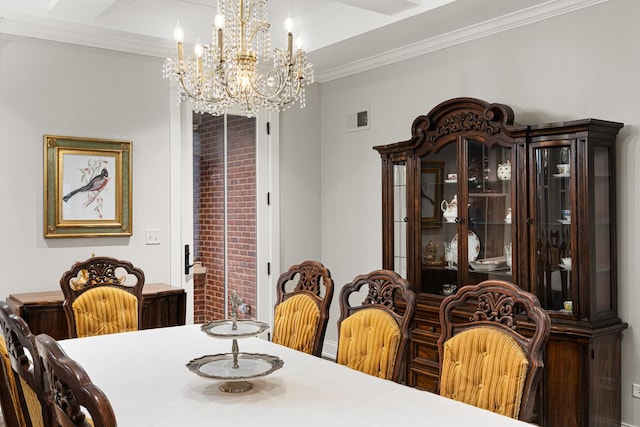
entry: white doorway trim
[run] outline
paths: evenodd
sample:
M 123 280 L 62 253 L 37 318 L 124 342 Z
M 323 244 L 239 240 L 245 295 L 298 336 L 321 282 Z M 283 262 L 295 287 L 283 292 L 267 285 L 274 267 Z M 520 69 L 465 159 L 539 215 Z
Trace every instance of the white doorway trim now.
M 273 314 L 276 297 L 276 288 L 280 267 L 279 181 L 279 113 L 265 112 L 257 117 L 256 149 L 257 237 L 256 270 L 257 274 L 256 297 L 257 304 L 255 318 L 273 326 Z

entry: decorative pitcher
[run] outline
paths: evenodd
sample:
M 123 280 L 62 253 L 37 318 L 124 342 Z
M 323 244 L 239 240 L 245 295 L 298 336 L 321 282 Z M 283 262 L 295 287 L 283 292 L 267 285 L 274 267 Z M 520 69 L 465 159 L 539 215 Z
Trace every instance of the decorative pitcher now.
M 510 180 L 511 178 L 511 165 L 510 160 L 506 159 L 506 163 L 502 163 L 498 164 L 497 171 L 497 175 L 500 180 Z
M 454 195 L 453 199 L 449 202 L 443 200 L 441 204 L 441 209 L 443 212 L 443 216 L 447 222 L 454 222 L 458 216 L 458 208 L 457 195 Z

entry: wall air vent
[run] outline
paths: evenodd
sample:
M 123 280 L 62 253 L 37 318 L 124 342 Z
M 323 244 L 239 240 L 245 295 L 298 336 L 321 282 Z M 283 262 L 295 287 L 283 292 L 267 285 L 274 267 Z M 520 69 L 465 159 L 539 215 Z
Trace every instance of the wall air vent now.
M 346 125 L 345 132 L 349 132 L 358 131 L 362 130 L 369 129 L 369 108 L 364 108 L 354 112 L 347 113 L 346 118 Z

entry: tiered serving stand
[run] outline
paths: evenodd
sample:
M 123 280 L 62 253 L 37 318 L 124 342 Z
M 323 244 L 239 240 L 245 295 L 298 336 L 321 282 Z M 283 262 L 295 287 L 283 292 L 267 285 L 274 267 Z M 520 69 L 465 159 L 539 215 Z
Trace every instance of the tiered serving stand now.
M 273 355 L 239 352 L 238 339 L 256 336 L 270 327 L 266 323 L 253 320 L 237 320 L 237 309 L 243 303 L 233 290 L 231 299 L 232 307 L 232 318 L 228 319 L 212 321 L 201 326 L 201 330 L 210 336 L 222 339 L 232 339 L 232 348 L 230 353 L 207 355 L 194 359 L 187 363 L 187 368 L 197 374 L 204 377 L 226 381 L 218 386 L 222 392 L 236 393 L 246 392 L 251 389 L 252 385 L 249 380 L 265 376 L 282 367 L 284 363 L 279 357 Z

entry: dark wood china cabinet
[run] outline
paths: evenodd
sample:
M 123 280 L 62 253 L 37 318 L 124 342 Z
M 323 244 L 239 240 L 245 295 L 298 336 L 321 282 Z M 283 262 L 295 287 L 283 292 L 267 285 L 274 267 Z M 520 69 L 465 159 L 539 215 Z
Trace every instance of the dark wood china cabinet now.
M 592 119 L 537 125 L 518 125 L 511 107 L 471 98 L 456 98 L 444 102 L 413 121 L 410 140 L 374 147 L 382 157 L 383 245 L 383 267 L 396 271 L 411 282 L 418 297 L 408 362 L 407 381 L 410 386 L 436 392 L 438 388 L 438 363 L 437 341 L 440 335 L 439 306 L 444 297 L 443 285 L 450 284 L 457 288 L 491 278 L 510 281 L 535 294 L 552 318 L 552 333 L 545 352 L 545 365 L 536 403 L 537 422 L 543 426 L 581 426 L 620 425 L 620 367 L 622 331 L 628 326 L 617 315 L 615 196 L 615 138 L 623 123 Z

